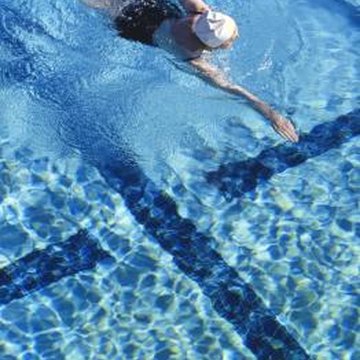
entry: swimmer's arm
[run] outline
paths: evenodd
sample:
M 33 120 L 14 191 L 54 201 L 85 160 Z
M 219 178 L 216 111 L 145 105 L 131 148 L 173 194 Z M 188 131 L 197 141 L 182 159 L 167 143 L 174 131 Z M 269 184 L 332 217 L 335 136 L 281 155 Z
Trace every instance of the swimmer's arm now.
M 246 89 L 227 80 L 225 74 L 220 70 L 206 61 L 200 58 L 196 59 L 190 60 L 190 64 L 196 69 L 199 76 L 210 84 L 231 94 L 238 95 L 246 99 L 254 109 L 260 113 L 271 122 L 271 124 L 275 131 L 288 140 L 294 142 L 298 142 L 298 136 L 294 127 L 291 122 L 271 108 L 270 106 Z
M 181 2 L 187 12 L 192 13 L 200 13 L 209 10 L 210 8 L 204 1 L 200 0 L 181 0 Z

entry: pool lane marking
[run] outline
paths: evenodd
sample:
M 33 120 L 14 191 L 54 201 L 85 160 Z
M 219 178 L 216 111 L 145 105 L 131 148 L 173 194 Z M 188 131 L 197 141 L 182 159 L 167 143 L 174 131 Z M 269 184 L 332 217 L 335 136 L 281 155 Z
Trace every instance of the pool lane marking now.
M 182 218 L 178 213 L 176 203 L 165 193 L 158 189 L 154 183 L 148 178 L 136 164 L 110 164 L 99 165 L 98 169 L 110 186 L 122 196 L 128 208 L 136 220 L 143 225 L 147 233 L 157 241 L 163 249 L 171 254 L 176 265 L 189 277 L 196 282 L 203 292 L 210 300 L 217 313 L 232 324 L 237 332 L 243 339 L 246 346 L 261 360 L 276 359 L 310 359 L 309 355 L 289 332 L 277 319 L 273 312 L 265 306 L 263 302 L 250 285 L 243 280 L 233 268 L 229 266 L 211 246 L 213 239 L 199 232 L 190 220 Z
M 233 325 L 251 351 L 260 359 L 307 359 L 310 358 L 283 325 L 279 323 L 275 316 L 263 303 L 249 284 L 243 281 L 232 267 L 226 264 L 219 254 L 211 248 L 211 238 L 199 233 L 192 221 L 179 217 L 175 202 L 155 187 L 136 165 L 130 167 L 119 164 L 119 167 L 103 166 L 98 168 L 105 178 L 124 198 L 128 207 L 138 222 L 142 224 L 151 236 L 155 237 L 163 248 L 172 254 L 178 267 L 197 283 L 210 299 L 216 311 Z M 81 231 L 64 242 L 50 246 L 43 250 L 35 251 L 0 270 L 0 304 L 6 304 L 58 281 L 64 277 L 95 267 L 97 263 L 110 255 L 100 248 L 94 240 L 85 232 Z M 249 191 L 255 188 L 259 180 L 266 180 L 275 174 L 302 163 L 308 159 L 319 155 L 330 149 L 338 147 L 346 141 L 359 134 L 359 109 L 347 114 L 334 121 L 317 126 L 308 134 L 303 136 L 300 145 L 283 145 L 263 151 L 257 158 L 229 165 L 225 170 L 229 173 L 246 168 L 246 176 L 252 171 L 257 180 L 256 183 L 247 184 Z M 275 158 L 276 162 L 269 163 L 265 162 Z
M 360 134 L 360 109 L 357 109 L 347 114 L 339 117 L 333 121 L 327 122 L 316 126 L 307 134 L 301 135 L 300 140 L 298 144 L 291 144 L 285 143 L 275 147 L 263 150 L 258 156 L 241 161 L 221 165 L 216 171 L 206 172 L 205 177 L 209 184 L 216 186 L 227 200 L 231 200 L 235 198 L 240 198 L 246 193 L 255 190 L 259 183 L 269 180 L 273 176 L 293 167 L 300 165 L 309 159 L 320 155 L 331 149 L 337 148 L 354 137 Z
M 88 233 L 82 230 L 65 241 L 51 245 L 41 250 L 36 250 L 5 267 L 0 270 L 0 304 L 6 304 L 16 299 L 22 298 L 35 291 L 39 290 L 68 276 L 74 275 L 81 271 L 88 270 L 94 268 L 100 261 L 110 257 L 110 254 L 103 250 L 98 244 L 94 238 L 90 237 Z

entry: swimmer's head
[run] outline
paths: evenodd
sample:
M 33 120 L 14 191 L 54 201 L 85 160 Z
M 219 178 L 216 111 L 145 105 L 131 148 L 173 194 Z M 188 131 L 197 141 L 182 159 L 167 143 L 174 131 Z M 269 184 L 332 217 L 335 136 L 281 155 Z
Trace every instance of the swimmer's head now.
M 220 48 L 227 48 L 231 46 L 233 42 L 238 36 L 238 29 L 234 19 L 226 15 L 219 12 L 209 11 L 199 15 L 193 24 L 192 29 L 194 33 L 199 39 L 203 43 L 208 47 L 213 49 Z

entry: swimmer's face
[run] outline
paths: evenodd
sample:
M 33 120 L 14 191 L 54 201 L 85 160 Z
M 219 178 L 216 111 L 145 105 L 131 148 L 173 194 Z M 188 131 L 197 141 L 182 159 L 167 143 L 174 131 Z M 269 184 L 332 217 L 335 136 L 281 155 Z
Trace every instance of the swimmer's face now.
M 232 46 L 235 41 L 239 36 L 239 35 L 237 28 L 234 32 L 233 36 L 228 40 L 218 47 L 221 49 L 228 49 L 232 47 Z

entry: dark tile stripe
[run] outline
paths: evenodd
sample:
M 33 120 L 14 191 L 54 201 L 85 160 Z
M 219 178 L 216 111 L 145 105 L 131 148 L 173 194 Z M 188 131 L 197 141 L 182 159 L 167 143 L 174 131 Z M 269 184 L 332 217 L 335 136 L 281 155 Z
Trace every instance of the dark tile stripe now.
M 110 185 L 122 195 L 129 209 L 138 222 L 143 225 L 149 234 L 154 237 L 165 250 L 172 254 L 178 267 L 198 284 L 209 298 L 217 312 L 232 324 L 258 359 L 305 359 L 310 358 L 307 353 L 275 316 L 263 303 L 249 284 L 242 280 L 233 268 L 226 264 L 219 254 L 211 248 L 212 239 L 199 232 L 191 221 L 180 217 L 175 202 L 153 184 L 135 163 L 131 164 L 105 165 L 98 166 L 99 170 Z M 308 134 L 302 136 L 299 145 L 283 145 L 263 151 L 257 158 L 223 167 L 222 171 L 227 170 L 230 185 L 234 176 L 244 180 L 244 186 L 240 195 L 255 188 L 259 180 L 269 179 L 273 175 L 300 164 L 309 159 L 339 146 L 360 133 L 359 109 L 341 117 L 334 121 L 317 126 Z
M 221 316 L 234 325 L 235 329 L 242 337 L 245 343 L 258 358 L 263 360 L 300 359 L 309 359 L 307 353 L 256 294 L 250 285 L 240 278 L 236 271 L 227 264 L 217 252 L 212 249 L 211 244 L 214 240 L 197 231 L 195 225 L 189 220 L 180 217 L 175 202 L 159 189 L 144 175 L 139 167 L 135 163 L 131 165 L 116 164 L 99 166 L 99 170 L 111 187 L 122 195 L 128 208 L 139 223 L 143 225 L 149 235 L 155 238 L 161 246 L 173 256 L 174 261 L 183 272 L 197 283 L 202 290 L 210 299 L 214 308 Z
M 232 324 L 258 359 L 308 359 L 306 352 L 255 293 L 251 286 L 241 279 L 234 269 L 227 265 L 220 255 L 211 248 L 212 239 L 197 231 L 195 225 L 190 221 L 179 216 L 175 202 L 160 190 L 145 176 L 137 164 L 125 164 L 97 166 L 107 182 L 123 196 L 130 210 L 139 223 L 143 225 L 149 234 L 154 237 L 165 250 L 172 254 L 178 267 L 197 283 L 209 298 L 217 312 Z M 0 304 L 5 304 L 58 281 L 64 277 L 95 267 L 98 261 L 110 256 L 85 232 L 81 231 L 64 242 L 50 246 L 43 250 L 35 251 L 12 264 L 0 270 Z M 259 180 L 269 179 L 272 175 L 298 165 L 310 158 L 321 154 L 328 150 L 339 146 L 354 136 L 359 135 L 359 109 L 332 122 L 317 126 L 308 134 L 303 136 L 300 145 L 283 145 L 263 151 L 257 158 L 225 166 L 220 169 L 232 178 L 244 177 L 245 181 L 240 195 L 255 188 Z M 257 181 L 249 182 L 253 176 Z M 222 173 L 216 172 L 209 177 Z
M 356 109 L 348 114 L 340 117 L 333 121 L 324 123 L 314 127 L 310 133 L 302 135 L 299 143 L 294 145 L 288 144 L 282 144 L 276 147 L 263 150 L 257 157 L 248 159 L 244 161 L 236 162 L 222 165 L 215 171 L 208 172 L 205 176 L 209 183 L 216 186 L 228 200 L 241 197 L 247 192 L 254 190 L 260 182 L 270 179 L 274 175 L 283 172 L 289 168 L 297 166 L 309 159 L 320 155 L 331 149 L 337 148 L 353 137 L 360 134 L 360 109 Z
M 73 275 L 81 271 L 94 268 L 98 262 L 110 256 L 108 253 L 101 249 L 97 242 L 88 235 L 86 231 L 81 231 L 72 236 L 66 241 L 51 245 L 44 249 L 35 251 L 0 270 L 0 304 L 6 304 L 16 299 L 22 298 L 30 293 L 56 282 L 67 276 Z

